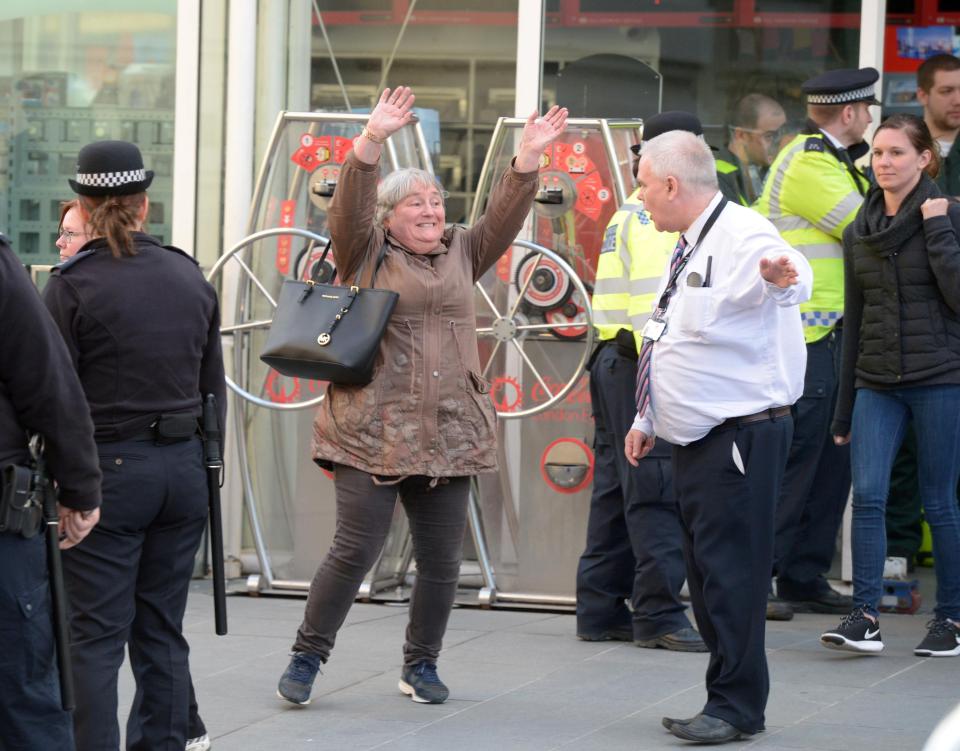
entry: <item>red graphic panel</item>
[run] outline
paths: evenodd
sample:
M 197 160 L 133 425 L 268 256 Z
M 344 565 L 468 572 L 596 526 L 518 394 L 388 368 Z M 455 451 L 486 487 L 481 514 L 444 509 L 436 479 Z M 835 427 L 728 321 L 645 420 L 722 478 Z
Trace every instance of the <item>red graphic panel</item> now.
M 291 160 L 310 174 L 319 166 L 327 163 L 343 164 L 347 154 L 352 148 L 352 143 L 350 139 L 338 136 L 314 136 L 310 134 L 303 134 L 300 139 L 300 146 L 291 156 Z
M 280 235 L 277 239 L 276 268 L 280 273 L 285 275 L 289 273 L 290 269 L 290 256 L 292 241 L 292 235 Z M 279 222 L 279 227 L 293 227 L 297 204 L 295 200 L 285 200 L 281 202 Z

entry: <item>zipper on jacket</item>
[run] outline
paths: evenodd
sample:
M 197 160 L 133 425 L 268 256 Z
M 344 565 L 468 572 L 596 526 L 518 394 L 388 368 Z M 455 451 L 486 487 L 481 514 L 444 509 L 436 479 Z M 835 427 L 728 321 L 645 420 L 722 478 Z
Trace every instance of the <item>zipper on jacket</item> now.
M 469 380 L 469 373 L 464 359 L 463 352 L 456 328 L 456 322 L 452 319 L 449 324 L 455 344 L 464 382 L 464 386 L 466 390 L 469 390 L 470 385 Z
M 416 377 L 415 356 L 415 347 L 416 345 L 414 332 L 409 318 L 404 318 L 404 323 L 410 336 L 410 342 L 411 348 L 410 361 L 409 365 L 411 374 L 410 387 L 410 394 L 413 395 L 415 390 Z

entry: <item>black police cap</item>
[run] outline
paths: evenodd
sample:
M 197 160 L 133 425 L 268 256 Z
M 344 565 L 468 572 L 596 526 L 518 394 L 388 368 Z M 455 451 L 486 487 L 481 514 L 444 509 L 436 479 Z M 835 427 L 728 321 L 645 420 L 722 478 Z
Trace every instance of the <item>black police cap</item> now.
M 879 78 L 879 72 L 871 67 L 857 69 L 838 69 L 827 71 L 804 82 L 801 87 L 802 91 L 806 96 L 808 104 L 821 104 L 830 105 L 845 104 L 862 101 L 872 104 L 880 104 L 875 95 L 875 84 Z
M 700 121 L 694 114 L 683 111 L 669 111 L 657 114 L 644 121 L 642 132 L 642 140 L 640 144 L 631 145 L 630 150 L 636 155 L 640 155 L 643 144 L 662 134 L 673 131 L 686 131 L 698 136 L 703 136 L 703 129 Z
M 123 141 L 100 141 L 83 146 L 78 155 L 76 179 L 68 179 L 71 189 L 79 195 L 95 197 L 110 195 L 127 195 L 142 192 L 148 188 L 154 176 L 154 171 L 144 169 L 144 162 L 139 148 L 134 144 Z

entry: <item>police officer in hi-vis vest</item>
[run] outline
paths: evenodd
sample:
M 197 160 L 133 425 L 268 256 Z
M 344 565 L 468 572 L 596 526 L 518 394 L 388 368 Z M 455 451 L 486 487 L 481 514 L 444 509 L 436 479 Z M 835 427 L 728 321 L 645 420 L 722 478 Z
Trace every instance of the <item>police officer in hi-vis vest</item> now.
M 777 513 L 774 571 L 779 598 L 794 607 L 815 612 L 846 614 L 853 608 L 851 599 L 834 591 L 824 578 L 833 560 L 836 538 L 850 486 L 849 447 L 835 445 L 829 430 L 836 399 L 844 299 L 842 232 L 858 212 L 869 183 L 853 162 L 870 150 L 863 138 L 872 118 L 868 107 L 877 103 L 873 88 L 880 74 L 873 68 L 832 70 L 806 81 L 801 87 L 807 98 L 808 127 L 785 146 L 773 163 L 755 208 L 774 223 L 783 239 L 806 256 L 815 274 L 811 298 L 800 306 L 808 357 L 803 397 L 794 406 L 795 429 Z
M 639 646 L 693 652 L 707 651 L 704 643 L 687 618 L 679 595 L 685 576 L 679 520 L 673 495 L 669 445 L 661 440 L 636 469 L 627 462 L 622 447 L 634 417 L 638 349 L 643 326 L 650 315 L 660 278 L 676 243 L 676 233 L 658 233 L 634 192 L 612 217 L 604 235 L 592 301 L 595 324 L 600 342 L 590 362 L 590 386 L 595 426 L 595 471 L 585 550 L 580 559 L 577 574 L 577 635 L 584 640 L 632 640 Z M 643 144 L 670 130 L 686 130 L 702 136 L 702 127 L 695 116 L 682 112 L 666 112 L 650 118 L 643 126 Z

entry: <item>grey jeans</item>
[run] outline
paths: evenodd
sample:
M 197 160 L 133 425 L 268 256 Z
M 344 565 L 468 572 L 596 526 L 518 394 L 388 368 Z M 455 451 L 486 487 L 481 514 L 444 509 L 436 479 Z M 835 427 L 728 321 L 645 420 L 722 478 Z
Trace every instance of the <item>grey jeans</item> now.
M 404 649 L 404 664 L 408 666 L 423 661 L 436 662 L 457 589 L 465 528 L 469 481 L 467 477 L 442 478 L 431 488 L 432 477 L 412 476 L 390 485 L 376 484 L 372 474 L 338 464 L 335 471 L 337 519 L 333 544 L 318 568 L 310 587 L 304 618 L 293 647 L 294 651 L 318 654 L 325 663 L 333 647 L 337 632 L 343 623 L 365 575 L 376 562 L 387 537 L 398 495 L 408 517 L 416 564 L 416 578 L 412 594 Z

